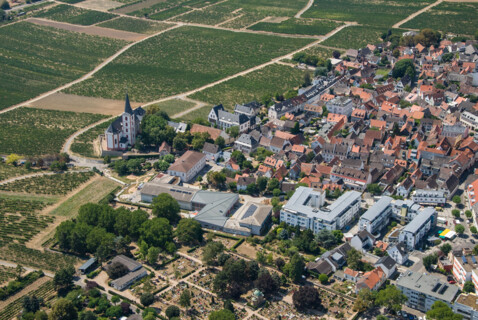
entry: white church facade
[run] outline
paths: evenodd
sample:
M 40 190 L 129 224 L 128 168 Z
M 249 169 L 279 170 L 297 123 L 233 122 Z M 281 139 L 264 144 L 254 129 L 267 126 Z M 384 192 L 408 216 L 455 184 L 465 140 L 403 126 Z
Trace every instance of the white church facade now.
M 136 138 L 139 133 L 140 128 L 140 124 L 146 112 L 143 108 L 139 107 L 134 110 L 131 107 L 128 95 L 126 93 L 125 102 L 125 108 L 123 113 L 106 129 L 105 134 L 106 144 L 107 150 L 114 151 L 124 151 L 135 144 Z

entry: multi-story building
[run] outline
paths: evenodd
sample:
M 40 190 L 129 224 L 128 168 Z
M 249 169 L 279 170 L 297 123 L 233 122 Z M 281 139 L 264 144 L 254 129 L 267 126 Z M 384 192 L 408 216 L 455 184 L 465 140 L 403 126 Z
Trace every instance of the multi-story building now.
M 340 166 L 335 165 L 337 166 L 333 166 L 330 176 L 332 182 L 336 182 L 342 180 L 347 188 L 354 190 L 363 191 L 372 181 L 372 177 L 369 171 Z
M 185 153 L 179 158 L 169 167 L 168 172 L 169 175 L 178 177 L 183 181 L 188 182 L 193 178 L 205 167 L 206 161 L 206 155 L 202 153 L 190 150 Z
M 358 215 L 360 207 L 361 193 L 354 191 L 346 192 L 328 207 L 322 207 L 325 200 L 325 192 L 312 189 L 314 188 L 299 187 L 295 192 L 288 202 L 282 209 L 280 215 L 280 221 L 293 225 L 297 225 L 304 229 L 309 229 L 316 233 L 323 229 L 334 230 L 343 228 Z
M 396 200 L 392 202 L 392 214 L 394 219 L 400 221 L 401 225 L 407 223 L 414 219 L 418 214 L 420 210 L 421 206 L 417 204 L 410 200 Z
M 380 200 L 378 201 L 361 216 L 359 222 L 359 230 L 367 230 L 370 234 L 375 234 L 387 225 L 388 225 L 390 218 L 392 214 L 392 208 L 391 203 L 393 199 L 387 196 L 382 196 Z
M 443 205 L 446 203 L 446 199 L 447 199 L 444 191 L 439 190 L 421 189 L 416 189 L 412 195 L 412 200 L 416 203 L 420 204 L 421 205 Z
M 419 212 L 417 216 L 401 230 L 399 237 L 399 242 L 404 243 L 409 250 L 413 250 L 433 227 L 436 226 L 437 218 L 437 213 L 435 209 L 431 207 L 427 207 Z
M 396 282 L 397 288 L 401 290 L 404 295 L 408 298 L 405 304 L 409 307 L 426 313 L 431 307 L 435 301 L 442 301 L 451 306 L 455 298 L 459 292 L 459 287 L 443 282 L 438 278 L 431 275 L 408 271 L 408 272 L 400 276 Z
M 468 127 L 469 128 L 474 130 L 478 129 L 478 111 L 463 111 L 465 112 L 461 113 L 460 119 L 461 123 Z
M 452 308 L 453 312 L 463 316 L 463 319 L 468 320 L 478 320 L 478 296 L 471 294 L 460 294 L 454 303 Z
M 339 114 L 347 116 L 347 118 L 349 118 L 353 112 L 354 106 L 353 100 L 347 97 L 339 96 L 327 102 L 326 105 L 327 110 L 331 113 Z
M 477 289 L 478 287 L 478 274 L 477 270 L 478 266 L 478 256 L 473 255 L 471 249 L 467 248 L 463 248 L 459 250 L 453 250 L 452 254 L 453 258 L 453 270 L 452 270 L 454 278 L 457 280 L 457 284 L 461 287 L 468 281 L 472 281 Z

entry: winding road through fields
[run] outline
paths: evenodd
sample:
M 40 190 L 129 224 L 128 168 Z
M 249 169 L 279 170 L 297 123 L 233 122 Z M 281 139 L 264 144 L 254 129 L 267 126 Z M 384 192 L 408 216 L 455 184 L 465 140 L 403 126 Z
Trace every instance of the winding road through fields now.
M 294 17 L 297 18 L 301 18 L 302 14 L 304 13 L 313 5 L 314 1 L 315 0 L 309 0 L 306 6 L 297 13 Z
M 392 28 L 398 28 L 403 24 L 411 20 L 421 14 L 438 5 L 444 1 L 445 0 L 439 0 L 418 11 L 412 14 L 403 20 L 393 25 Z

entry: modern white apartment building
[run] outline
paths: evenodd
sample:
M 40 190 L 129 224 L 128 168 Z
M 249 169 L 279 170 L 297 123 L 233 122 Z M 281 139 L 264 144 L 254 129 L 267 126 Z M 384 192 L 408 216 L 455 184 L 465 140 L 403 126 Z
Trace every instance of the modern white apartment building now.
M 397 280 L 396 285 L 408 299 L 405 304 L 409 307 L 426 313 L 431 307 L 435 301 L 443 301 L 451 307 L 453 302 L 459 291 L 459 287 L 441 281 L 439 278 L 428 274 L 416 273 L 410 271 L 400 276 Z
M 412 195 L 412 200 L 416 203 L 423 205 L 442 205 L 446 203 L 446 195 L 444 191 L 438 190 L 416 189 Z
M 416 246 L 436 224 L 437 220 L 437 213 L 435 209 L 431 207 L 427 207 L 419 212 L 417 216 L 409 223 L 402 229 L 399 235 L 399 242 L 404 243 L 409 250 L 413 250 Z
M 453 270 L 452 270 L 454 278 L 457 280 L 457 284 L 462 288 L 466 281 L 472 281 L 477 289 L 478 287 L 478 270 L 477 272 L 478 264 L 478 256 L 473 255 L 471 249 L 465 248 L 459 250 L 453 250 Z
M 359 230 L 367 230 L 369 233 L 374 234 L 379 231 L 389 223 L 390 218 L 392 214 L 392 208 L 391 204 L 393 199 L 387 196 L 382 196 L 375 204 L 362 215 L 359 221 Z
M 315 233 L 323 229 L 334 230 L 343 228 L 357 216 L 360 209 L 361 193 L 354 191 L 346 192 L 328 207 L 323 207 L 325 196 L 324 192 L 305 187 L 299 187 L 295 192 L 288 202 L 281 210 L 280 217 L 280 221 L 293 225 L 298 225 L 302 228 L 310 229 Z
M 354 105 L 353 100 L 347 97 L 340 96 L 331 100 L 326 103 L 326 107 L 330 114 L 331 113 L 345 115 L 348 117 L 350 117 L 354 108 Z

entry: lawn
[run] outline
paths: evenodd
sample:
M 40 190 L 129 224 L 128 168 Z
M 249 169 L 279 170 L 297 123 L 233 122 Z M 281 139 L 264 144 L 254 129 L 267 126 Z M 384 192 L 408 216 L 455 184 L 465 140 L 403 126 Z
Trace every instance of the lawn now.
M 260 22 L 248 28 L 257 31 L 266 31 L 270 32 L 290 34 L 311 35 L 324 35 L 328 33 L 343 24 L 332 21 L 326 20 L 304 19 L 300 19 L 292 18 L 279 23 Z
M 139 102 L 144 102 L 189 91 L 266 62 L 300 48 L 311 42 L 311 39 L 279 38 L 275 36 L 263 35 L 257 35 L 205 28 L 185 26 L 172 30 L 146 40 L 128 50 L 89 79 L 67 89 L 65 93 L 106 98 L 121 99 L 126 85 L 130 93 Z
M 319 18 L 343 21 L 354 21 L 360 24 L 389 28 L 395 23 L 404 19 L 413 13 L 425 7 L 435 1 L 431 0 L 398 0 L 394 1 L 378 0 L 320 0 L 314 2 L 313 6 L 301 16 L 305 18 Z
M 49 215 L 66 217 L 71 218 L 76 216 L 80 207 L 87 203 L 97 203 L 119 186 L 119 184 L 105 177 L 101 177 L 95 180 L 73 196 L 64 202 L 50 213 Z
M 109 13 L 85 9 L 64 4 L 60 4 L 49 9 L 41 12 L 35 15 L 35 16 L 52 20 L 74 24 L 85 25 L 90 25 L 94 24 L 114 18 L 116 15 Z
M 58 195 L 65 195 L 89 180 L 95 174 L 92 172 L 75 172 L 71 173 L 64 173 L 49 175 L 37 176 L 14 181 L 6 184 L 0 185 L 0 191 L 20 192 L 19 193 L 23 192 L 29 194 Z
M 293 88 L 300 86 L 304 80 L 304 71 L 284 65 L 274 64 L 240 77 L 235 78 L 199 92 L 191 96 L 192 99 L 203 101 L 213 105 L 222 104 L 228 109 L 232 109 L 235 104 L 247 103 L 255 100 L 260 101 L 263 96 L 267 94 L 271 96 L 277 93 L 281 94 Z
M 35 156 L 58 153 L 67 138 L 77 131 L 106 117 L 107 116 L 96 114 L 80 113 L 38 109 L 22 107 L 0 115 L 0 153 L 5 154 L 15 153 L 27 156 Z
M 346 49 L 352 48 L 353 49 L 358 49 L 363 47 L 369 44 L 379 43 L 381 41 L 380 37 L 383 33 L 387 31 L 386 29 L 370 27 L 371 26 L 352 26 L 343 29 L 320 44 L 327 46 Z
M 21 22 L 0 28 L 0 64 L 2 68 L 2 80 L 0 84 L 0 110 L 22 102 L 77 79 L 91 70 L 102 61 L 124 46 L 126 42 L 113 39 L 87 35 L 24 22 Z
M 132 18 L 124 17 L 119 18 L 115 19 L 104 22 L 97 26 L 108 28 L 133 32 L 147 34 L 153 34 L 166 29 L 170 27 L 170 25 L 158 22 L 145 20 L 141 20 Z
M 444 32 L 447 32 L 464 35 L 473 35 L 476 30 L 478 30 L 478 3 L 444 2 L 419 15 L 410 21 L 402 25 L 401 27 L 419 29 L 430 28 Z
M 19 243 L 23 244 L 28 241 L 54 221 L 54 217 L 37 214 L 47 206 L 53 204 L 55 200 L 37 199 L 22 199 L 18 197 L 1 194 L 0 197 L 0 248 L 10 243 Z
M 211 108 L 211 106 L 207 105 L 205 106 L 190 112 L 181 117 L 176 120 L 181 121 L 183 121 L 188 122 L 186 121 L 191 121 L 195 120 L 199 118 L 206 120 L 207 120 L 209 112 L 210 112 Z

